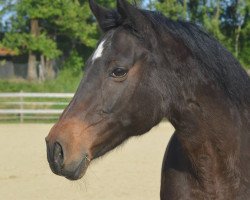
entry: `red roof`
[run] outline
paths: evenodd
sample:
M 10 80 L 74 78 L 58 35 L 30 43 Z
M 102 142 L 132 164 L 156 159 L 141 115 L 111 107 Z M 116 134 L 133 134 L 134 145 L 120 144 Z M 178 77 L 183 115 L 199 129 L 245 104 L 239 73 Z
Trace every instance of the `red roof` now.
M 8 56 L 6 55 L 12 56 L 17 54 L 12 50 L 5 48 L 0 48 L 0 56 Z

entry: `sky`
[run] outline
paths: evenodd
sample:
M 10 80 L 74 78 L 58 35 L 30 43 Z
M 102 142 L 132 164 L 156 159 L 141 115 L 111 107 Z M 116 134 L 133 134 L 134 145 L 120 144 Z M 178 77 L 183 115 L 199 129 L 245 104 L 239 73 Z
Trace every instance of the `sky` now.
M 143 5 L 143 6 L 147 6 L 147 5 L 149 2 L 149 0 L 144 0 Z

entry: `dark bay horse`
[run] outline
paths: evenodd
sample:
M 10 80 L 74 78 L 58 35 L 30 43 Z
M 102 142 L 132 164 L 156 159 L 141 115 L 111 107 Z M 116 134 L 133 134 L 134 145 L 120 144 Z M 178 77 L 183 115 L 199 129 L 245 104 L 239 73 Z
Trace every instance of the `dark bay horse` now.
M 46 139 L 48 160 L 52 171 L 71 180 L 76 180 L 82 177 L 91 161 L 103 155 L 133 136 L 138 136 L 147 132 L 164 118 L 168 119 L 176 129 L 167 148 L 162 167 L 161 200 L 200 200 L 204 199 L 229 200 L 245 200 L 250 199 L 250 79 L 238 62 L 229 52 L 214 39 L 195 25 L 184 22 L 175 22 L 168 19 L 159 13 L 139 9 L 124 0 L 117 0 L 117 10 L 110 10 L 102 7 L 90 0 L 90 7 L 104 33 L 95 51 L 86 64 L 85 77 L 81 82 L 73 99 L 51 131 Z

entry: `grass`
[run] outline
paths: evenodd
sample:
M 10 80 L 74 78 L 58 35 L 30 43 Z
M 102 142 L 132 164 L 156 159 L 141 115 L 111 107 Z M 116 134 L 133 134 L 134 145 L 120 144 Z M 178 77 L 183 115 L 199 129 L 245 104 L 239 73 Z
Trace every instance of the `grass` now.
M 74 74 L 73 74 L 68 70 L 65 70 L 61 71 L 57 78 L 54 80 L 48 80 L 42 83 L 30 82 L 23 80 L 18 80 L 20 79 L 14 80 L 0 80 L 0 92 L 21 92 L 19 91 L 28 92 L 46 92 L 67 93 L 74 93 L 76 90 L 79 84 L 82 77 L 82 73 Z
M 82 77 L 82 73 L 74 74 L 68 70 L 63 70 L 55 80 L 49 80 L 42 83 L 29 82 L 24 80 L 16 79 L 18 80 L 0 80 L 0 92 L 4 93 L 5 92 L 37 92 L 41 93 L 45 92 L 50 93 L 74 93 L 78 86 Z M 50 119 L 51 116 L 37 116 L 37 119 L 33 119 L 28 117 L 34 117 L 37 115 L 25 115 L 26 117 L 23 123 L 54 123 L 60 115 L 54 115 L 55 119 Z M 2 115 L 0 118 L 0 123 L 20 123 L 20 115 Z M 24 108 L 31 109 L 63 109 L 67 106 L 64 105 L 40 106 L 27 105 L 29 106 L 24 106 Z M 20 107 L 17 105 L 9 105 L 1 104 L 1 102 L 8 101 L 8 99 L 0 99 L 0 109 L 17 109 Z M 48 101 L 48 99 L 44 98 L 24 98 L 25 102 L 33 101 L 38 102 Z M 68 103 L 70 99 L 64 99 L 50 98 L 49 101 L 61 102 Z M 9 101 L 15 101 L 12 97 Z

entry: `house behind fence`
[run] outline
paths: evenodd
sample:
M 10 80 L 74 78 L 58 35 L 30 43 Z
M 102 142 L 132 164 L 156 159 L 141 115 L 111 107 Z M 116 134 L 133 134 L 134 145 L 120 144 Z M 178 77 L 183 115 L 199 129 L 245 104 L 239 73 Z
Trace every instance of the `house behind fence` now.
M 28 55 L 26 54 L 20 55 L 16 55 L 14 51 L 9 50 L 5 48 L 0 48 L 0 79 L 17 79 L 21 78 L 22 79 L 27 79 L 28 71 Z M 58 68 L 62 63 L 62 57 L 61 59 L 53 60 L 46 60 L 46 62 L 42 66 L 41 57 L 38 58 L 36 62 L 36 68 L 37 74 L 39 78 L 45 76 L 50 79 L 55 78 L 58 72 Z M 40 67 L 43 66 L 43 68 Z

